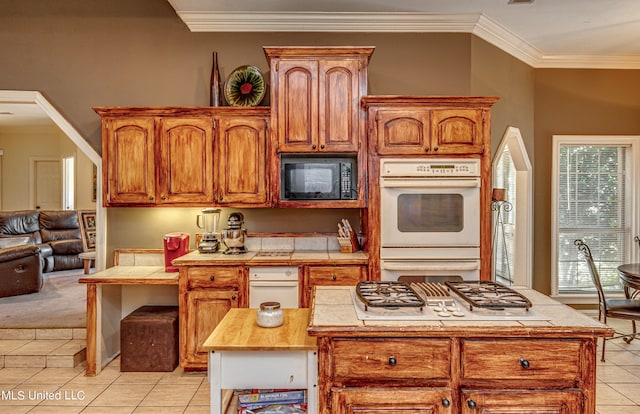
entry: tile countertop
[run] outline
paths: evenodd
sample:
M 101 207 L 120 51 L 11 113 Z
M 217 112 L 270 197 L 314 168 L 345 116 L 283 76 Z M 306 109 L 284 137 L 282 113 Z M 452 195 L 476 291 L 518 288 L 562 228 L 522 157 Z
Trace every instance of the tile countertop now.
M 374 335 L 394 335 L 427 334 L 431 336 L 447 336 L 451 335 L 466 336 L 517 336 L 526 337 L 534 334 L 552 337 L 559 337 L 569 332 L 576 337 L 613 336 L 613 330 L 600 322 L 532 289 L 513 287 L 532 302 L 531 310 L 544 317 L 518 320 L 513 318 L 482 320 L 447 319 L 435 320 L 360 320 L 354 306 L 350 286 L 318 286 L 316 288 L 308 330 L 311 335 L 318 336 L 339 334 L 349 336 L 356 336 L 364 333 Z
M 274 265 L 329 264 L 346 264 L 363 265 L 368 263 L 368 256 L 362 251 L 351 253 L 343 253 L 339 251 L 323 250 L 325 251 L 315 250 L 273 251 L 250 251 L 244 254 L 232 255 L 228 255 L 221 253 L 201 253 L 196 250 L 174 260 L 172 264 L 176 266 L 232 265 Z

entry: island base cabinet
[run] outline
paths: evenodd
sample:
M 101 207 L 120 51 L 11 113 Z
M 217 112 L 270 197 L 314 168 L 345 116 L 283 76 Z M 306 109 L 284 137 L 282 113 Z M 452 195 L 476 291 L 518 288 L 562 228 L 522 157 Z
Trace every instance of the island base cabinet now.
M 446 388 L 369 388 L 365 389 L 359 388 L 332 388 L 331 393 L 330 412 L 334 414 L 438 414 L 453 413 L 451 391 Z
M 582 392 L 578 390 L 510 390 L 462 390 L 462 414 L 502 414 L 506 413 L 513 414 L 573 414 L 584 413 Z

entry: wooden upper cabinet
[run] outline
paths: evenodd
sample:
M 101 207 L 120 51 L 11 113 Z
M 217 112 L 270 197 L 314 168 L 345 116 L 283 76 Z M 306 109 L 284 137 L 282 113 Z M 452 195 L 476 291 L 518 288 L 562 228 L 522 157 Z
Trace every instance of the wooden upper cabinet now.
M 375 114 L 375 123 L 374 127 L 376 131 L 378 153 L 383 155 L 422 154 L 428 152 L 430 133 L 430 115 L 428 110 L 414 110 L 380 109 Z
M 318 61 L 311 61 L 294 60 L 281 62 L 278 66 L 276 75 L 278 88 L 272 88 L 272 94 L 276 96 L 274 101 L 279 109 L 273 113 L 276 119 L 278 148 L 281 152 L 311 152 L 316 150 L 318 139 Z
M 160 165 L 158 169 L 158 189 L 159 203 L 211 203 L 213 199 L 213 176 L 212 171 L 213 149 L 213 122 L 211 118 L 166 118 L 160 120 Z
M 361 132 L 360 99 L 367 91 L 367 66 L 374 47 L 355 48 L 349 47 L 264 47 L 265 53 L 270 62 L 271 76 L 272 131 L 276 134 L 277 151 L 290 153 L 341 152 L 357 152 L 362 145 L 363 139 Z
M 268 117 L 264 116 L 255 117 L 221 116 L 217 118 L 217 148 L 215 164 L 216 168 L 216 204 L 223 206 L 238 204 L 246 205 L 267 206 L 270 200 L 268 196 L 267 157 Z
M 432 146 L 432 150 L 442 154 L 483 154 L 483 146 L 484 111 L 480 109 L 434 109 L 431 114 Z
M 112 203 L 154 204 L 156 199 L 155 180 L 155 158 L 154 154 L 155 146 L 154 123 L 153 118 L 108 118 L 103 120 L 103 182 L 106 183 L 103 195 L 103 201 L 105 205 Z
M 407 97 L 385 96 L 366 96 L 362 100 L 366 109 L 369 127 L 369 139 L 375 147 L 375 151 L 381 155 L 453 155 L 486 154 L 490 147 L 483 145 L 490 142 L 490 107 L 497 101 L 497 97 Z

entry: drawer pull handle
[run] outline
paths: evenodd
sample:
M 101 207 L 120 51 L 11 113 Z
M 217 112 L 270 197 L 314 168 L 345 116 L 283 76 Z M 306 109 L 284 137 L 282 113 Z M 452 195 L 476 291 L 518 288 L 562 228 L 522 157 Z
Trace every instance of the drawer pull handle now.
M 520 358 L 519 361 L 520 364 L 522 368 L 526 369 L 530 368 L 530 364 L 528 360 L 524 358 Z
M 211 280 L 209 281 L 215 281 L 215 276 L 213 275 L 211 275 L 209 279 Z
M 449 400 L 445 397 L 443 397 L 441 401 L 442 401 L 442 403 L 443 407 L 448 408 L 449 408 L 451 404 Z
M 468 400 L 467 398 L 467 406 L 471 409 L 476 409 L 477 407 L 477 406 L 476 402 L 469 398 Z
M 396 366 L 397 364 L 397 360 L 396 360 L 395 356 L 390 356 L 388 362 L 390 366 Z

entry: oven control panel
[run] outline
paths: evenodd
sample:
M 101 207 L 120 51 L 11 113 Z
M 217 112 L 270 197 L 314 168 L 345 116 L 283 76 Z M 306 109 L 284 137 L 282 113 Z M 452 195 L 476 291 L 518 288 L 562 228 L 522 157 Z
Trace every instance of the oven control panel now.
M 480 177 L 480 159 L 453 159 L 431 158 L 427 159 L 423 158 L 405 158 L 401 159 L 391 158 L 381 158 L 380 172 L 382 177 Z

